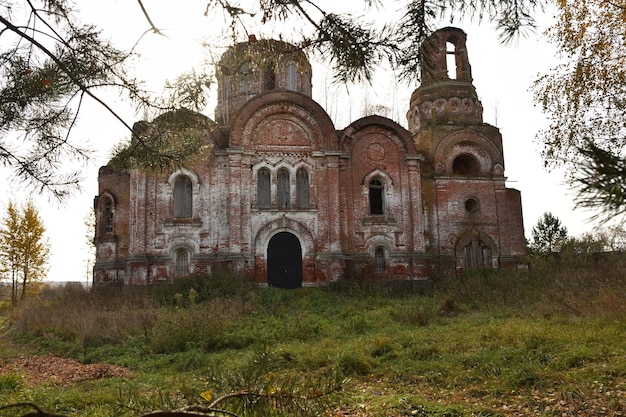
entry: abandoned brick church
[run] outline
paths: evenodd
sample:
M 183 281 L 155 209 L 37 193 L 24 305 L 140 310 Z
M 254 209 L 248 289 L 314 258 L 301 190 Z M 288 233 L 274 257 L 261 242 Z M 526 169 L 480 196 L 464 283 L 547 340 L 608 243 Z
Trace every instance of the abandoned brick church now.
M 496 127 L 483 123 L 482 107 L 474 87 L 466 46 L 466 34 L 458 28 L 444 28 L 431 35 L 421 47 L 421 84 L 411 96 L 407 115 L 408 130 L 390 119 L 378 116 L 364 117 L 338 130 L 324 109 L 311 98 L 312 67 L 303 52 L 280 41 L 262 41 L 237 44 L 224 53 L 217 68 L 218 98 L 214 122 L 198 113 L 198 132 L 207 139 L 207 153 L 193 166 L 160 175 L 134 170 L 119 170 L 105 165 L 99 172 L 99 195 L 95 198 L 97 259 L 94 268 L 94 284 L 152 284 L 195 273 L 210 273 L 226 269 L 245 274 L 260 284 L 291 288 L 335 281 L 346 277 L 387 280 L 422 280 L 441 270 L 458 272 L 474 268 L 516 268 L 525 264 L 525 243 L 520 192 L 505 185 L 502 137 Z M 282 51 L 260 60 L 260 54 L 270 49 Z M 449 77 L 447 55 L 456 57 Z M 139 122 L 135 128 L 149 129 L 153 122 Z

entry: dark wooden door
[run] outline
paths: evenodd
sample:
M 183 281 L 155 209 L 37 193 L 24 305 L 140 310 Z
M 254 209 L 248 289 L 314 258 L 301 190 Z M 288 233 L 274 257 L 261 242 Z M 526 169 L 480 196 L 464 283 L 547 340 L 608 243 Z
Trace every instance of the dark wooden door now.
M 267 279 L 270 286 L 281 288 L 298 288 L 302 286 L 302 253 L 300 243 L 297 237 L 291 233 L 287 232 L 280 232 L 273 236 L 270 240 L 268 247 L 267 272 L 268 274 Z

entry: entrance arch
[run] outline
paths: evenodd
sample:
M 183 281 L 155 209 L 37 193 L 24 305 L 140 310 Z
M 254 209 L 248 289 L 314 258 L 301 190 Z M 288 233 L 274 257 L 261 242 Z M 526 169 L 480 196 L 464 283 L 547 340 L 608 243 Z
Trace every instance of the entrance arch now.
M 302 251 L 299 239 L 293 234 L 289 232 L 279 232 L 270 239 L 267 250 L 267 281 L 270 286 L 289 289 L 302 287 Z

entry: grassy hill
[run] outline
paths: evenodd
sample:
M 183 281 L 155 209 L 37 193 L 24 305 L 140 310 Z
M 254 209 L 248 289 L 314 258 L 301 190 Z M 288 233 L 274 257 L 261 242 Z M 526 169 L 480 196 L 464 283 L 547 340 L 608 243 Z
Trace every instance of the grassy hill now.
M 236 393 L 213 406 L 239 415 L 417 416 L 617 416 L 626 415 L 626 276 L 622 258 L 582 265 L 550 264 L 526 272 L 482 272 L 470 275 L 435 279 L 432 288 L 408 284 L 388 285 L 349 281 L 326 287 L 292 290 L 260 289 L 235 276 L 195 277 L 162 287 L 89 290 L 74 286 L 48 291 L 14 309 L 5 309 L 0 349 L 3 353 L 0 375 L 0 404 L 32 403 L 49 412 L 67 416 L 136 416 L 158 409 L 178 409 L 195 405 L 207 407 L 223 395 Z M 28 368 L 9 365 L 46 355 L 36 369 L 37 379 Z M 0 416 L 19 416 L 30 410 L 27 406 L 0 409 Z M 52 368 L 71 369 L 87 378 L 71 378 L 46 369 L 46 362 Z M 76 365 L 60 362 L 71 357 Z

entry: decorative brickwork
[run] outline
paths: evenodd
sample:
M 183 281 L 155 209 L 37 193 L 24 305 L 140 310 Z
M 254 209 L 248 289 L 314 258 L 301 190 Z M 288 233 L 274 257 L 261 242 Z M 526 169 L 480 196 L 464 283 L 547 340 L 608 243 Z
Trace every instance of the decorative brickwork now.
M 360 119 L 338 131 L 325 111 L 311 97 L 311 67 L 302 52 L 283 42 L 263 41 L 236 45 L 224 54 L 218 68 L 219 96 L 216 112 L 217 127 L 200 114 L 198 128 L 211 148 L 197 165 L 158 176 L 133 170 L 120 172 L 104 166 L 99 173 L 99 195 L 95 198 L 97 262 L 94 268 L 94 284 L 152 284 L 193 273 L 210 273 L 225 269 L 244 273 L 259 283 L 288 288 L 330 282 L 347 277 L 382 280 L 424 280 L 439 272 L 460 272 L 469 268 L 523 267 L 525 251 L 520 192 L 505 187 L 502 138 L 497 128 L 482 123 L 482 107 L 473 86 L 463 30 L 446 28 L 434 33 L 422 46 L 423 83 L 412 95 L 408 115 L 408 130 L 386 118 L 374 115 Z M 448 76 L 446 54 L 454 54 L 453 79 Z M 139 122 L 135 128 L 149 131 L 151 122 Z

